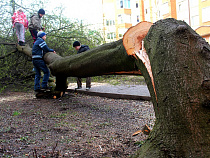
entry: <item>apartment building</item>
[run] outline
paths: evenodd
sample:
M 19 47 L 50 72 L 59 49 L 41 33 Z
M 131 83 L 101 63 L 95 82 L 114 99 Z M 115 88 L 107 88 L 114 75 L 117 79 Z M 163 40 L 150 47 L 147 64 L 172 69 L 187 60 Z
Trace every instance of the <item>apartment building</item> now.
M 105 37 L 106 42 L 115 41 L 123 37 L 123 35 L 127 30 L 127 29 L 141 21 L 146 21 L 155 22 L 161 19 L 170 18 L 174 18 L 179 20 L 183 20 L 187 23 L 199 34 L 204 38 L 205 38 L 207 42 L 210 42 L 210 0 L 102 0 L 103 12 L 103 29 Z
M 130 27 L 135 25 L 140 22 L 140 4 L 139 6 L 140 0 L 102 0 L 103 16 L 103 31 L 106 43 L 107 42 L 115 41 L 122 38 L 124 34 Z

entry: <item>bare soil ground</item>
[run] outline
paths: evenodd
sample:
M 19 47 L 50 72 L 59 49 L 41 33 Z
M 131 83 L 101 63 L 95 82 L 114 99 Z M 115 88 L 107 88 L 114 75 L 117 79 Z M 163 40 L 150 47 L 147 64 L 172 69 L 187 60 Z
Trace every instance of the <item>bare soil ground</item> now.
M 155 118 L 152 103 L 147 101 L 142 101 L 104 98 L 73 93 L 67 93 L 63 98 L 57 99 L 36 99 L 33 92 L 5 92 L 4 94 L 0 94 L 0 157 L 28 157 L 32 158 L 37 157 L 69 157 L 80 158 L 116 157 L 123 158 L 128 157 L 138 150 L 142 143 L 146 140 L 147 136 L 142 133 L 134 137 L 131 135 L 136 131 L 141 129 L 146 123 L 152 129 Z

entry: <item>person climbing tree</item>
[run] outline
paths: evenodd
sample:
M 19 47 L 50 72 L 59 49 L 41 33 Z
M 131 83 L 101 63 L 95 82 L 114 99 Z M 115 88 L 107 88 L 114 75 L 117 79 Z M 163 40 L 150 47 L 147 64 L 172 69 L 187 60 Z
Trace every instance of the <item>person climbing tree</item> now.
M 38 31 L 43 31 L 46 29 L 42 27 L 41 22 L 41 18 L 45 15 L 45 11 L 44 9 L 40 9 L 38 12 L 38 13 L 39 14 L 35 13 L 30 17 L 29 28 L 29 30 L 34 41 L 33 44 L 34 44 L 37 38 L 37 35 Z
M 41 90 L 40 84 L 41 72 L 40 73 L 41 69 L 44 73 L 44 75 L 42 83 L 42 88 L 43 90 L 47 90 L 51 88 L 48 87 L 48 82 L 50 74 L 50 72 L 43 59 L 44 55 L 48 52 L 50 52 L 57 53 L 52 49 L 48 48 L 48 47 L 45 41 L 46 39 L 46 33 L 42 31 L 39 31 L 37 35 L 38 37 L 36 41 L 33 46 L 32 51 L 32 58 L 35 71 L 35 82 L 34 89 L 37 93 L 38 92 Z
M 18 39 L 18 43 L 20 46 L 24 46 L 25 44 L 25 27 L 27 30 L 28 26 L 28 21 L 26 17 L 26 16 L 21 8 L 16 11 L 18 12 L 14 12 L 13 17 L 12 15 L 12 20 L 13 28 L 14 26 L 16 30 L 16 34 Z

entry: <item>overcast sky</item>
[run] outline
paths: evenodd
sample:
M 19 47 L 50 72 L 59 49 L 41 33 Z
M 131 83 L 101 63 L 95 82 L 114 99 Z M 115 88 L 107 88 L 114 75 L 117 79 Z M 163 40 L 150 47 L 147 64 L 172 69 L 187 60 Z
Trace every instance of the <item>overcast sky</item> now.
M 34 11 L 38 8 L 42 8 L 46 10 L 46 14 L 51 14 L 52 16 L 52 13 L 48 13 L 53 10 L 56 14 L 55 9 L 56 7 L 60 7 L 64 8 L 63 11 L 63 15 L 68 18 L 72 20 L 76 20 L 76 19 L 91 23 L 102 23 L 102 0 L 44 0 L 41 2 L 43 2 L 45 7 L 42 7 L 42 5 L 38 2 L 40 2 L 40 0 L 15 0 L 16 3 L 30 10 L 34 10 Z M 32 8 L 30 8 L 30 3 L 37 4 L 36 6 L 38 6 L 40 5 L 40 7 Z
M 85 20 L 90 22 L 91 23 L 98 23 L 98 21 L 102 20 L 102 0 L 50 0 L 50 7 L 56 8 L 54 7 L 59 6 L 61 6 L 61 3 L 64 8 L 64 14 L 67 18 L 74 19 Z

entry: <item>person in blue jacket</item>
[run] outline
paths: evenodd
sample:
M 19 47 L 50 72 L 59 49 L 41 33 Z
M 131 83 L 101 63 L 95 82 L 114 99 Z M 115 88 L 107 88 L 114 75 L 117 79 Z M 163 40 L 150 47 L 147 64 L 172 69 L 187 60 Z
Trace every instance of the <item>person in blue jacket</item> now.
M 32 51 L 32 61 L 34 66 L 35 74 L 35 80 L 34 89 L 37 93 L 38 92 L 41 90 L 46 90 L 51 89 L 48 86 L 48 82 L 50 74 L 50 72 L 43 58 L 46 53 L 50 52 L 57 53 L 52 49 L 50 49 L 47 45 L 45 41 L 46 39 L 46 33 L 42 31 L 39 31 L 37 35 L 37 37 L 38 37 L 33 46 Z M 41 71 L 43 71 L 44 74 L 41 87 L 40 86 Z

